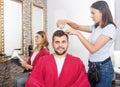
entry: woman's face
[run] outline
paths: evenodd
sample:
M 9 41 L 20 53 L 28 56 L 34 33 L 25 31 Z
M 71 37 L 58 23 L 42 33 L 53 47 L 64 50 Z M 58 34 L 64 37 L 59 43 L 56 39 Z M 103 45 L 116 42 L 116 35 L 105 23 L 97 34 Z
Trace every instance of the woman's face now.
M 102 13 L 98 10 L 94 8 L 91 8 L 91 17 L 95 23 L 99 23 L 99 26 L 102 22 Z
M 36 34 L 35 39 L 36 45 L 37 45 L 41 43 L 42 43 L 43 39 L 41 36 L 42 35 Z

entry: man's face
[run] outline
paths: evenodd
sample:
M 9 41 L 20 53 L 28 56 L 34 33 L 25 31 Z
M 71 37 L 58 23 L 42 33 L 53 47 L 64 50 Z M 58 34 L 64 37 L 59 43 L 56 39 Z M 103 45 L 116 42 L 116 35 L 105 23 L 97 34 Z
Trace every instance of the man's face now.
M 69 43 L 66 36 L 65 35 L 60 37 L 56 36 L 54 37 L 54 41 L 52 43 L 54 50 L 57 55 L 64 55 L 66 53 Z

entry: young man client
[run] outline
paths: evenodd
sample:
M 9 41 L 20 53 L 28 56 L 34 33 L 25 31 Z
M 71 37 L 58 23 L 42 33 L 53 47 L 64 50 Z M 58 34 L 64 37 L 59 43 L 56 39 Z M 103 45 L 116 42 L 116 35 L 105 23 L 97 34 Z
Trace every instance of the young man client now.
M 25 86 L 26 87 L 90 87 L 90 86 L 85 69 L 84 65 L 80 59 L 81 58 L 79 58 L 67 53 L 67 49 L 68 49 L 69 42 L 67 34 L 66 34 L 61 30 L 56 30 L 58 31 L 54 32 L 52 39 L 52 45 L 54 49 L 54 53 L 53 53 L 50 55 L 42 57 L 38 62 L 31 74 Z

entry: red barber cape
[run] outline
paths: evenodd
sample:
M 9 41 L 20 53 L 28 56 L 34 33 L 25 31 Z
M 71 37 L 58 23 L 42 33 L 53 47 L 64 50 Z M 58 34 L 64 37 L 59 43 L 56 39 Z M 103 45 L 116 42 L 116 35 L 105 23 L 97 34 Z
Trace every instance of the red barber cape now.
M 90 87 L 90 86 L 87 76 L 84 65 L 83 64 L 81 60 L 80 59 L 80 58 L 75 57 L 69 54 L 66 55 L 66 58 L 59 77 L 58 76 L 57 68 L 55 60 L 53 54 L 50 55 L 46 56 L 45 56 L 40 59 L 34 69 L 29 77 L 27 82 L 26 83 L 25 87 Z
M 38 61 L 42 56 L 49 55 L 50 54 L 47 48 L 42 48 L 35 57 L 35 58 L 32 64 L 33 68 L 37 63 Z M 32 52 L 27 62 L 30 66 L 31 64 L 31 58 L 33 54 L 33 52 Z M 24 71 L 24 73 L 26 72 L 30 72 L 33 71 L 29 69 L 29 70 L 24 69 L 23 73 Z

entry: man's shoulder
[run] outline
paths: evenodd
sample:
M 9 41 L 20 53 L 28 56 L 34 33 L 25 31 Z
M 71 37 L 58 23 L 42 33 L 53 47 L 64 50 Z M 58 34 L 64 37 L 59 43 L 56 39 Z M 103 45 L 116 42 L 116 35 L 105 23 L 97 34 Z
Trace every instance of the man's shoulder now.
M 84 63 L 83 62 L 80 58 L 80 57 L 75 56 L 70 54 L 67 54 L 67 58 L 68 56 L 67 61 L 69 61 L 70 65 L 71 63 L 73 67 L 74 65 L 77 69 L 77 67 L 82 68 L 84 67 Z
M 47 61 L 51 59 L 52 57 L 53 59 L 53 55 L 51 54 L 43 56 L 41 58 L 42 61 Z
M 67 57 L 71 59 L 70 60 L 78 62 L 82 62 L 82 59 L 81 61 L 80 57 L 75 56 L 71 54 L 67 54 Z

